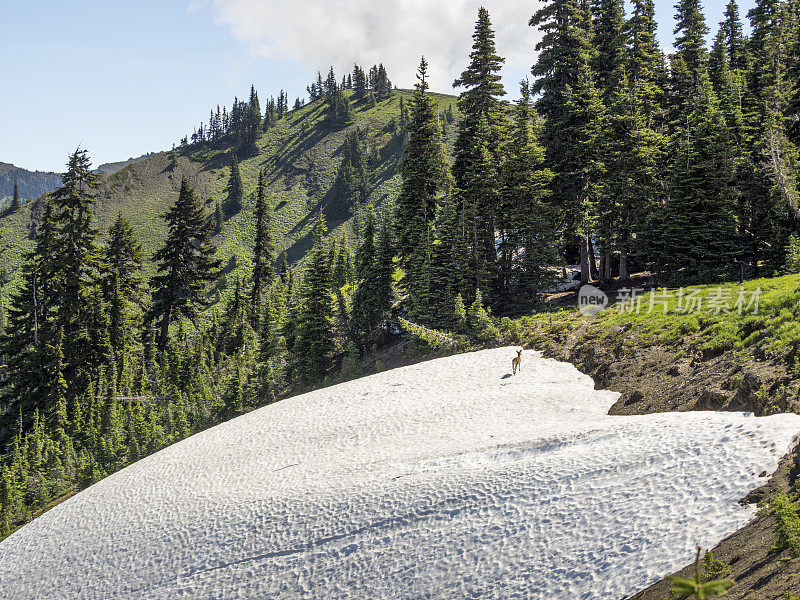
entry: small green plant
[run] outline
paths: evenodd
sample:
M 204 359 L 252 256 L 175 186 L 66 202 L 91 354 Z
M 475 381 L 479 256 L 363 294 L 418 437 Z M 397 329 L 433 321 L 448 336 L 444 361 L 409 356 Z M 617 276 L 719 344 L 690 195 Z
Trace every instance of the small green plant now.
M 477 289 L 474 303 L 471 305 L 467 314 L 467 320 L 471 330 L 479 341 L 486 342 L 496 340 L 500 337 L 500 333 L 497 327 L 492 320 L 488 312 L 483 305 L 481 290 Z
M 783 599 L 781 600 L 800 600 L 800 596 L 795 595 L 792 591 L 788 590 L 787 590 L 781 598 Z
M 786 493 L 782 492 L 775 498 L 772 508 L 775 519 L 773 530 L 777 537 L 777 541 L 772 545 L 772 550 L 778 552 L 788 549 L 792 557 L 796 557 L 800 556 L 800 517 L 797 505 Z
M 730 566 L 726 563 L 715 558 L 711 550 L 707 550 L 704 555 L 703 560 L 703 572 L 702 577 L 704 583 L 711 580 L 730 578 L 731 574 Z
M 667 579 L 672 582 L 671 594 L 675 597 L 682 598 L 689 598 L 693 597 L 701 600 L 712 597 L 725 595 L 728 589 L 734 585 L 734 581 L 728 578 L 722 579 L 715 579 L 704 581 L 701 575 L 700 562 L 701 547 L 698 546 L 694 563 L 694 579 L 685 579 L 675 576 L 668 576 Z M 713 566 L 715 562 L 712 555 L 709 560 L 710 553 L 706 553 L 706 557 Z

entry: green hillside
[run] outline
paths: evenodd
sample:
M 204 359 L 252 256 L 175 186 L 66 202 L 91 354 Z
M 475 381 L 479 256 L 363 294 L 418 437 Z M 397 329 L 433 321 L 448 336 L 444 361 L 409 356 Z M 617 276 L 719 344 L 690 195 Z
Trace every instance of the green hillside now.
M 341 158 L 341 149 L 347 134 L 355 129 L 362 131 L 370 167 L 369 200 L 380 215 L 392 208 L 401 183 L 396 168 L 403 154 L 405 136 L 400 125 L 400 99 L 407 103 L 412 93 L 406 90 L 395 90 L 389 99 L 380 101 L 373 107 L 354 105 L 352 125 L 334 129 L 324 123 L 324 101 L 320 100 L 291 111 L 267 131 L 260 134 L 255 154 L 238 157 L 245 193 L 242 212 L 227 216 L 215 238 L 225 269 L 216 291 L 220 291 L 238 275 L 246 277 L 249 273 L 255 228 L 253 216 L 255 186 L 259 170 L 264 169 L 268 180 L 277 252 L 285 251 L 290 262 L 300 261 L 311 245 L 312 214 L 325 209 Z M 225 205 L 228 195 L 227 188 L 234 148 L 229 144 L 223 145 L 207 142 L 176 148 L 177 167 L 173 168 L 169 151 L 159 152 L 109 175 L 103 175 L 95 207 L 96 225 L 104 236 L 112 221 L 120 212 L 129 219 L 148 259 L 162 243 L 165 231 L 162 215 L 177 197 L 181 179 L 185 175 L 206 203 L 208 214 L 213 213 L 216 200 Z M 41 212 L 43 202 L 31 202 L 15 213 L 0 218 L 0 241 L 6 271 L 13 286 L 25 252 L 32 247 L 36 222 Z M 348 236 L 352 239 L 360 226 L 366 206 L 361 204 L 346 220 L 328 221 L 333 237 Z M 433 93 L 443 114 L 451 104 L 455 111 L 455 97 Z M 448 147 L 452 145 L 454 126 L 442 118 Z M 147 260 L 145 269 L 148 274 L 153 273 L 154 265 Z
M 98 172 L 109 175 L 114 173 L 124 168 L 129 165 L 139 162 L 148 158 L 155 153 L 151 152 L 135 158 L 132 157 L 126 160 L 106 163 L 102 164 L 97 167 Z

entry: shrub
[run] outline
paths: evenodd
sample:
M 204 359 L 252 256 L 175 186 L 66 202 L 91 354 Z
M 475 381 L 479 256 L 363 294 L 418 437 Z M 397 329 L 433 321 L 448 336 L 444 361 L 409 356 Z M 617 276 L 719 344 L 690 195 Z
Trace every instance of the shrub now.
M 485 308 L 483 307 L 481 290 L 476 290 L 476 297 L 468 312 L 468 323 L 476 338 L 480 341 L 485 342 L 499 339 L 500 333 L 497 327 L 491 319 Z
M 777 537 L 777 541 L 772 545 L 772 550 L 778 552 L 788 549 L 792 557 L 796 557 L 800 556 L 800 518 L 797 505 L 786 493 L 780 492 L 773 503 L 773 512 L 775 519 L 775 524 L 773 530 Z

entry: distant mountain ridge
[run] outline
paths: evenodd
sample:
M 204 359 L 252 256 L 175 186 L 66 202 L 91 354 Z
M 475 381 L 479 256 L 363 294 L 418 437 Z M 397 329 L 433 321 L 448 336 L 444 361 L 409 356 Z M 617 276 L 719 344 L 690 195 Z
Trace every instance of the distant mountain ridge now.
M 9 163 L 0 162 L 0 203 L 13 198 L 14 181 L 18 182 L 19 193 L 22 200 L 37 198 L 61 185 L 61 175 L 53 172 L 31 171 L 21 168 Z

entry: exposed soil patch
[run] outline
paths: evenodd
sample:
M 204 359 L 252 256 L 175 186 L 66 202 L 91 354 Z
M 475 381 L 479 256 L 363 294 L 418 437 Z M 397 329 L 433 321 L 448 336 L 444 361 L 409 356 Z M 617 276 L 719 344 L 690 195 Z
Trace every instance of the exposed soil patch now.
M 573 363 L 582 371 L 590 375 L 600 387 L 620 392 L 621 396 L 609 414 L 632 415 L 659 412 L 698 410 L 748 411 L 761 415 L 783 412 L 800 412 L 798 397 L 800 383 L 789 374 L 784 366 L 767 361 L 748 360 L 741 362 L 733 360 L 730 352 L 714 357 L 707 357 L 693 350 L 690 338 L 674 346 L 636 346 L 627 343 L 623 331 L 615 344 L 606 344 L 583 336 L 589 325 L 584 325 L 544 348 L 546 355 Z

